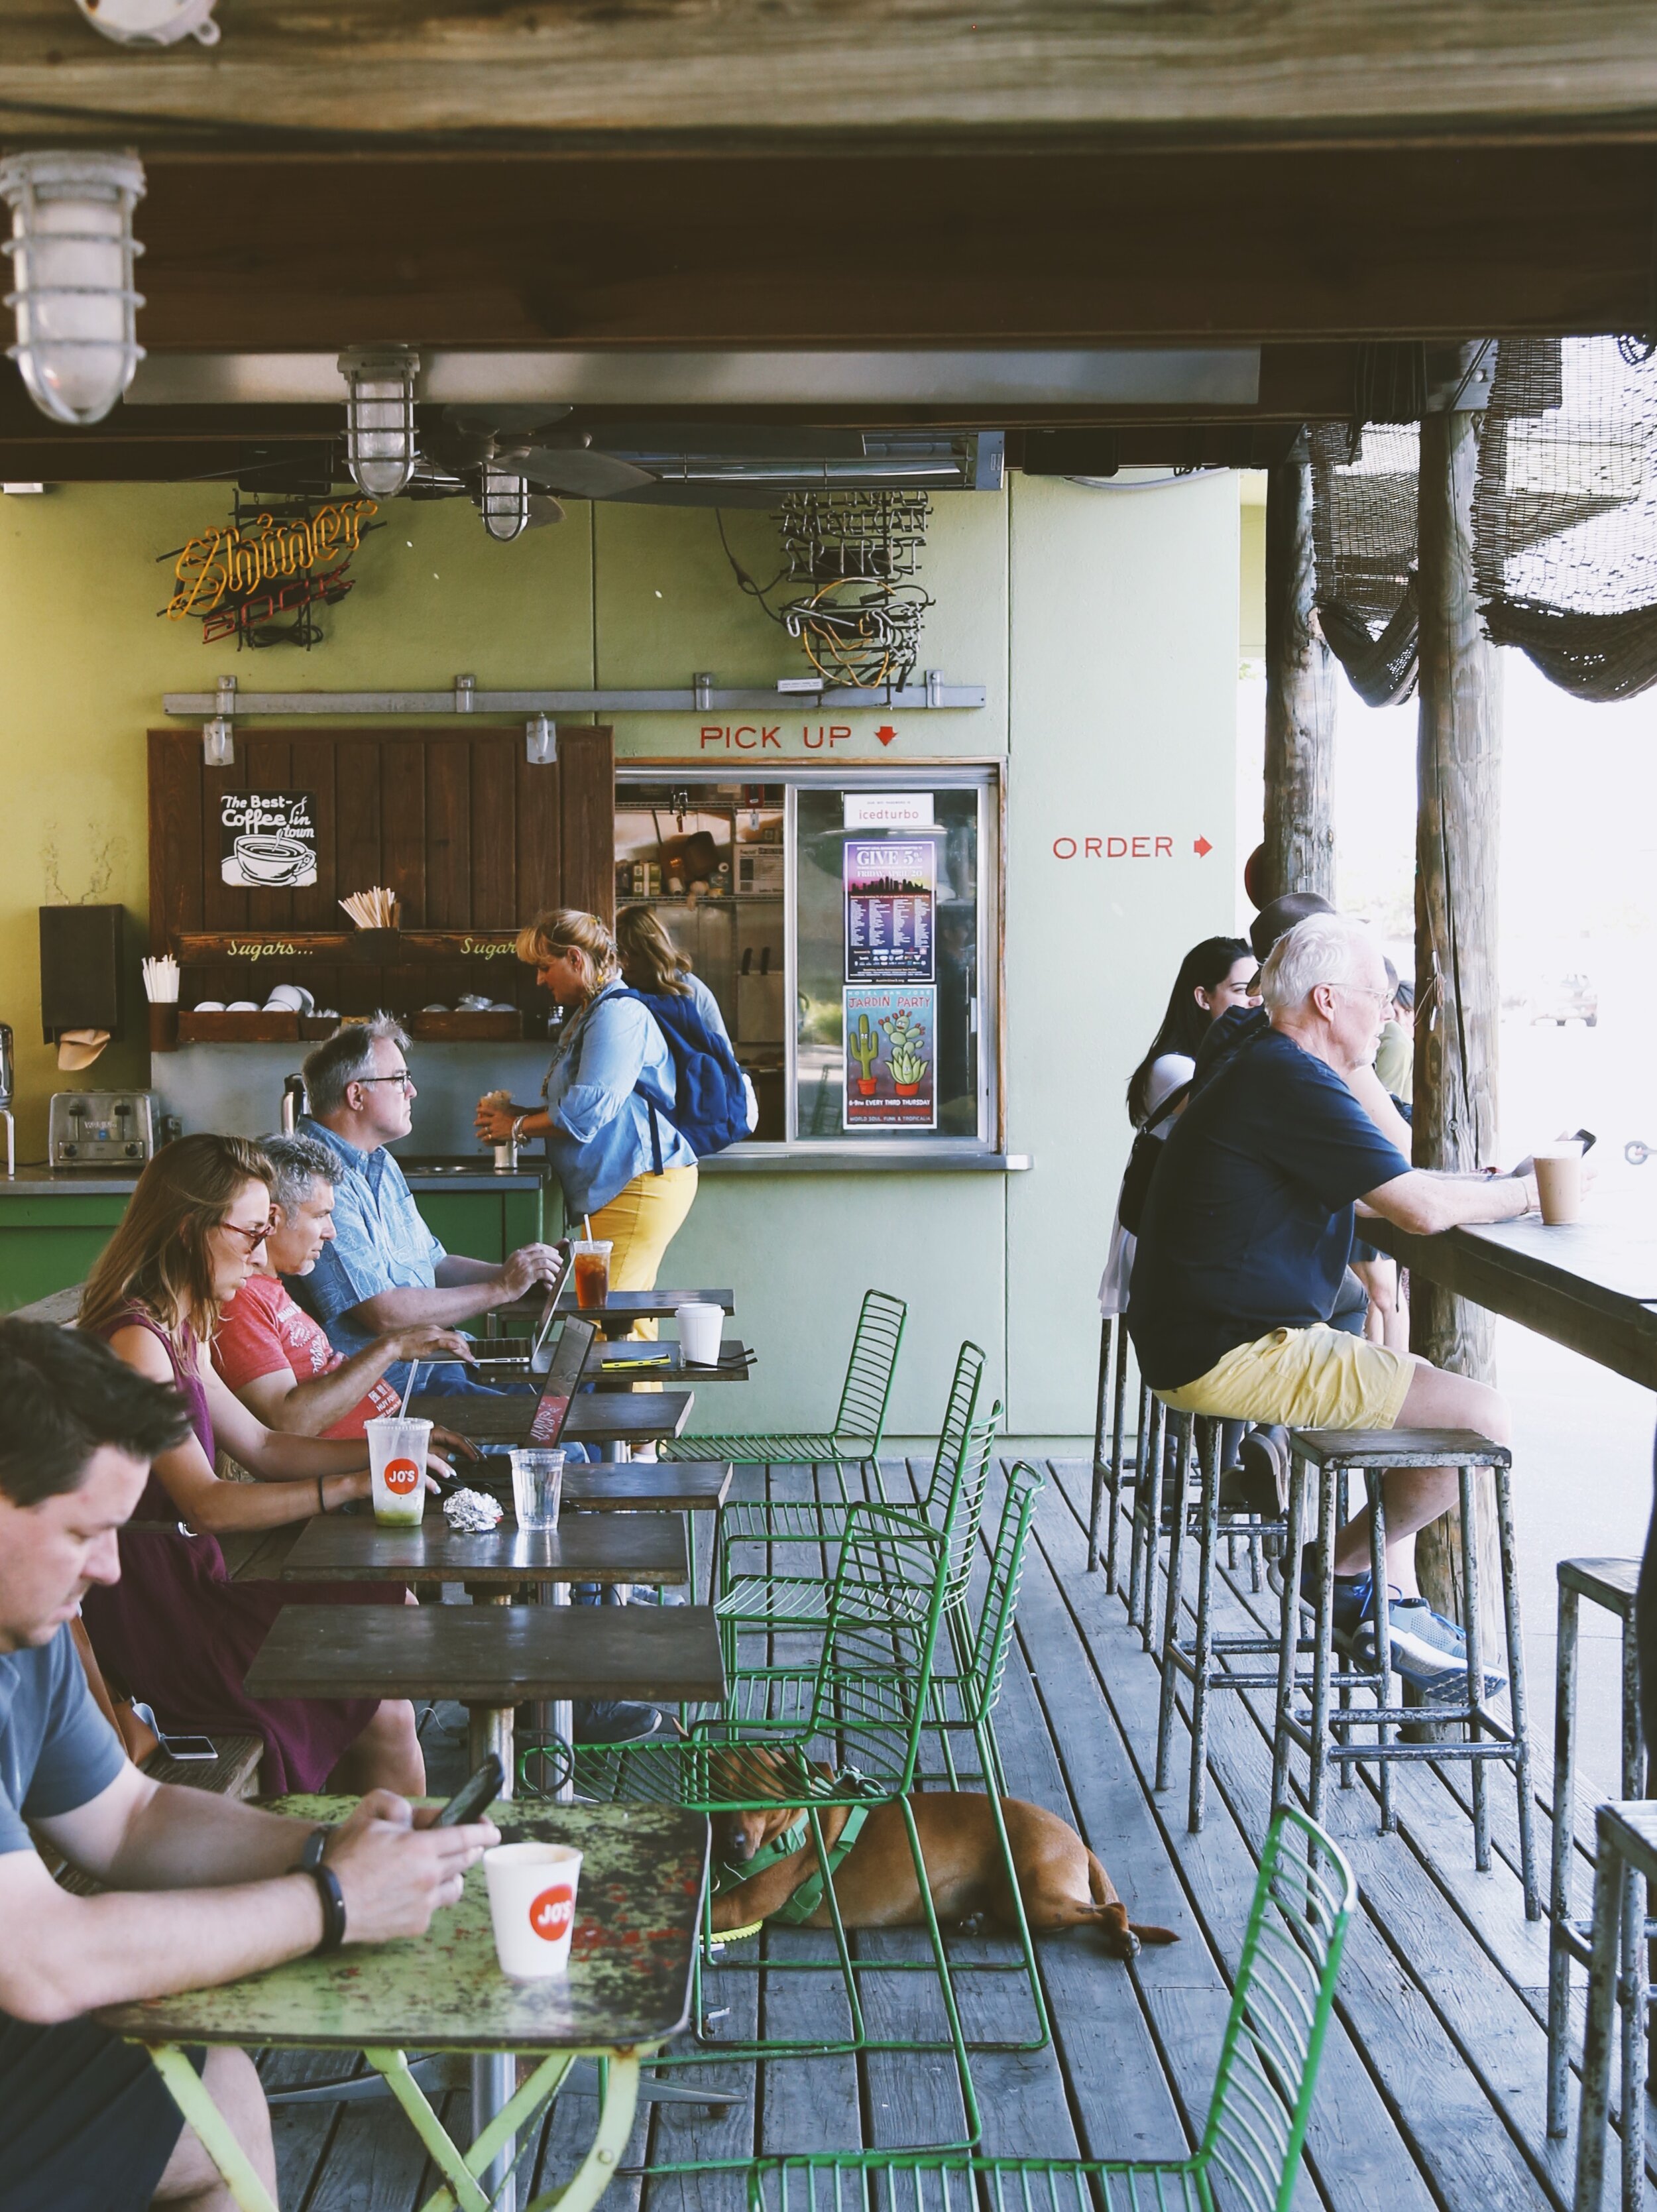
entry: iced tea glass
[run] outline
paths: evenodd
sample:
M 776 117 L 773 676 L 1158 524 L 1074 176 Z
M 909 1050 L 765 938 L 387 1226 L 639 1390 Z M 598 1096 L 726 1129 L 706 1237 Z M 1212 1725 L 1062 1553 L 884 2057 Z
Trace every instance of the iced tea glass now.
M 610 1284 L 610 1265 L 612 1245 L 609 1241 L 574 1240 L 572 1244 L 576 1303 L 579 1309 L 604 1308 L 607 1304 Z

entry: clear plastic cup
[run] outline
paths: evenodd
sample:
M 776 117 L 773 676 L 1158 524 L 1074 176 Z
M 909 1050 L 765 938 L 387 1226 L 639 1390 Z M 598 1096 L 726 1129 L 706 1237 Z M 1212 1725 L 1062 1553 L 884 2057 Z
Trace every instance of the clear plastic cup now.
M 566 1454 L 561 1449 L 513 1449 L 511 1455 L 514 1510 L 518 1526 L 523 1529 L 555 1530 L 559 1522 L 562 1479 Z
M 582 1854 L 578 1849 L 559 1844 L 529 1841 L 499 1845 L 483 1852 L 483 1862 L 498 1961 L 505 1975 L 515 1980 L 536 1979 L 568 1972 Z
M 718 1305 L 698 1303 L 679 1306 L 674 1312 L 683 1357 L 687 1364 L 705 1366 L 717 1365 L 720 1354 L 724 1313 Z
M 606 1306 L 610 1285 L 610 1266 L 612 1244 L 610 1241 L 574 1239 L 571 1243 L 577 1309 L 590 1310 Z
M 433 1425 L 428 1419 L 384 1415 L 367 1420 L 365 1425 L 370 1455 L 373 1516 L 378 1525 L 387 1527 L 416 1527 L 422 1522 L 426 1493 L 424 1475 Z

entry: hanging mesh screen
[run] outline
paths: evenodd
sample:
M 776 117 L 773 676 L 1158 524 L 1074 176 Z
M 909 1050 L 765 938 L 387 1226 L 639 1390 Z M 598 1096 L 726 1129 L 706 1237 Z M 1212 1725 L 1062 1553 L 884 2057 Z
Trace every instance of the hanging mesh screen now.
M 1657 359 L 1647 358 L 1644 342 L 1598 338 L 1503 341 L 1500 346 L 1489 412 L 1482 423 L 1473 526 L 1477 587 L 1487 631 L 1494 641 L 1520 647 L 1548 678 L 1575 696 L 1594 702 L 1629 697 L 1657 682 Z
M 1419 434 L 1416 424 L 1369 423 L 1356 436 L 1347 425 L 1316 425 L 1308 433 L 1314 494 L 1313 519 L 1318 619 L 1325 637 L 1360 696 L 1371 707 L 1397 703 L 1414 692 L 1417 670 L 1418 629 L 1415 583 Z

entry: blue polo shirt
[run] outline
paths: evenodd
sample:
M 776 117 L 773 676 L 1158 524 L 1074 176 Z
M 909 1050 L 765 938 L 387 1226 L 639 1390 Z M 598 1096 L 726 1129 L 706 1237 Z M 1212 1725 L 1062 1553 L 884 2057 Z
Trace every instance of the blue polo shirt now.
M 309 1274 L 285 1279 L 294 1300 L 323 1326 L 335 1348 L 348 1357 L 375 1341 L 374 1335 L 343 1318 L 361 1303 L 391 1289 L 434 1289 L 436 1268 L 447 1255 L 419 1212 L 400 1166 L 385 1146 L 365 1153 L 308 1115 L 299 1121 L 300 1131 L 327 1145 L 337 1163 L 334 1194 L 334 1237 L 326 1243 Z
M 1229 1351 L 1283 1328 L 1302 1328 L 1328 1321 L 1344 1279 L 1354 1236 L 1354 1200 L 1410 1171 L 1410 1163 L 1376 1127 L 1338 1074 L 1277 1030 L 1266 1026 L 1250 1031 L 1205 1088 L 1199 1053 L 1196 1091 L 1167 1137 L 1145 1201 L 1131 1282 L 1127 1322 L 1144 1380 L 1153 1389 L 1179 1389 L 1203 1376 Z
M 0 1654 L 0 1855 L 34 1848 L 25 1822 L 71 1812 L 100 1795 L 116 1778 L 125 1761 L 118 1740 L 92 1698 L 67 1623 L 44 1646 Z

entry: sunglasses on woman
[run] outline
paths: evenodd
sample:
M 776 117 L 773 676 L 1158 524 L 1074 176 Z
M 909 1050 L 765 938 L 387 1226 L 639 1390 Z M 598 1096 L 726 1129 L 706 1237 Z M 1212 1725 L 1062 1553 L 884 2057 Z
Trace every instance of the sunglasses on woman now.
M 267 1239 L 270 1224 L 268 1220 L 254 1227 L 226 1221 L 218 1225 L 225 1231 L 246 1239 L 250 1251 L 256 1249 Z

